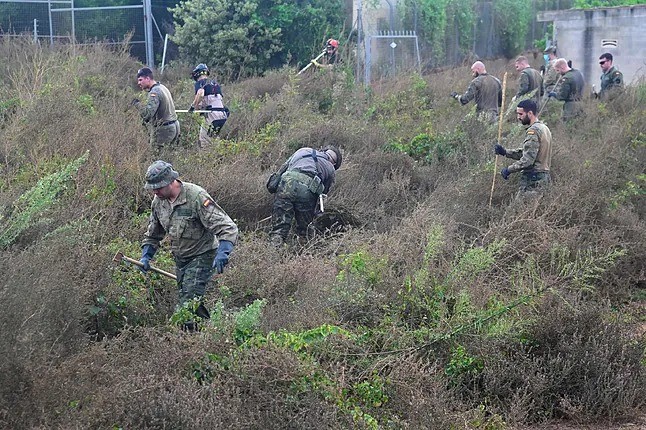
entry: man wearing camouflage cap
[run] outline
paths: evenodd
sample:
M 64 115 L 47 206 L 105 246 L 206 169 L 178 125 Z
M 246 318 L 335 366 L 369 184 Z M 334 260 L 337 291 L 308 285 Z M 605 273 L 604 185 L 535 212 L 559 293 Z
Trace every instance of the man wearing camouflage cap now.
M 540 105 L 544 107 L 547 103 L 548 99 L 548 94 L 551 92 L 556 92 L 559 90 L 556 86 L 559 81 L 560 74 L 559 74 L 554 67 L 557 59 L 556 51 L 557 53 L 556 47 L 552 46 L 548 46 L 544 51 L 545 68 L 543 75 L 543 87 L 542 92 L 543 96 Z
M 137 72 L 137 82 L 139 87 L 143 90 L 148 91 L 148 99 L 145 105 L 140 107 L 137 99 L 135 102 L 139 110 L 140 115 L 144 124 L 149 130 L 151 146 L 156 150 L 160 150 L 162 147 L 176 145 L 179 140 L 180 129 L 175 110 L 174 103 L 170 91 L 162 84 L 154 80 L 153 73 L 150 68 L 144 67 Z
M 180 306 L 194 298 L 200 302 L 195 314 L 208 320 L 210 314 L 201 302 L 214 269 L 219 273 L 223 272 L 238 236 L 238 228 L 234 222 L 202 187 L 178 179 L 179 175 L 168 162 L 158 160 L 151 164 L 146 173 L 144 188 L 154 193 L 147 230 L 144 236 L 141 261 L 144 272 L 150 268 L 150 263 L 160 245 L 160 241 L 168 234 L 170 241 L 170 246 L 175 262 Z
M 329 146 L 320 151 L 306 147 L 297 150 L 281 167 L 277 173 L 279 181 L 276 189 L 267 189 L 277 194 L 273 204 L 272 219 L 272 229 L 269 237 L 273 246 L 280 247 L 285 241 L 289 233 L 293 219 L 296 218 L 296 231 L 299 236 L 306 236 L 308 229 L 315 215 L 320 196 L 328 192 L 335 182 L 335 175 L 342 162 L 342 155 L 339 149 L 333 146 Z

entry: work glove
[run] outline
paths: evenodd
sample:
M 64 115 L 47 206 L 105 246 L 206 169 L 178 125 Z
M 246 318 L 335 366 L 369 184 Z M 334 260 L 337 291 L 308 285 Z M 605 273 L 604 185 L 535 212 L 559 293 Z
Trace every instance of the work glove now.
M 139 266 L 140 270 L 145 273 L 150 269 L 150 262 L 154 256 L 156 252 L 156 248 L 149 244 L 142 246 L 142 256 L 140 260 L 143 266 Z
M 512 103 L 516 101 L 517 100 L 517 96 L 513 96 L 511 100 Z
M 507 180 L 510 174 L 510 173 L 507 167 L 504 167 L 501 171 L 501 175 L 503 178 L 503 179 Z
M 188 110 L 188 113 L 190 113 L 194 112 L 195 108 L 193 105 L 191 105 Z
M 138 107 L 140 103 L 140 100 L 138 98 L 134 98 L 134 100 L 133 98 L 130 104 L 132 106 L 134 106 Z
M 494 151 L 497 155 L 506 156 L 507 153 L 505 148 L 501 145 L 497 144 L 495 144 Z
M 459 93 L 455 91 L 451 92 L 450 96 L 453 98 L 458 99 L 459 97 Z
M 548 97 L 556 98 L 557 96 L 556 92 L 552 91 L 548 93 Z
M 217 273 L 220 274 L 224 272 L 224 267 L 228 264 L 229 260 L 229 256 L 232 251 L 234 246 L 232 242 L 225 240 L 220 240 L 216 255 L 214 259 L 212 267 L 216 269 Z

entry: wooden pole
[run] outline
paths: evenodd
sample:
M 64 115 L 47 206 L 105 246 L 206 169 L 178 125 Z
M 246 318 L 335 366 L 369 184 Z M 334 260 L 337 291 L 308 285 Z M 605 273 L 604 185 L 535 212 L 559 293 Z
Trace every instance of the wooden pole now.
M 504 117 L 505 101 L 505 97 L 507 78 L 507 72 L 505 72 L 503 77 L 502 88 L 502 100 L 499 117 L 498 132 L 497 143 L 500 144 L 502 136 L 502 128 Z M 497 170 L 498 154 L 496 154 L 495 158 L 492 183 L 489 201 L 489 207 L 491 207 L 495 185 L 496 178 L 498 173 Z

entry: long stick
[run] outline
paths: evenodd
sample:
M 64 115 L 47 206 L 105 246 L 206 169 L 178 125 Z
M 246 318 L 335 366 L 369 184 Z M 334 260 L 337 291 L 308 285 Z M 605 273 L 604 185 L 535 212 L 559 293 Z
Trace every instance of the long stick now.
M 537 114 L 537 117 L 540 117 L 540 115 L 544 108 L 547 104 L 549 102 L 550 98 L 551 97 L 547 96 L 546 99 L 540 108 Z M 554 89 L 555 89 L 559 86 L 558 85 L 560 82 L 563 75 L 560 75 L 557 80 L 553 88 Z
M 314 61 L 318 61 L 324 54 L 325 56 L 326 51 L 325 50 L 320 54 L 313 60 L 309 63 L 302 69 L 298 72 L 298 76 L 299 75 L 308 69 L 312 65 Z
M 207 110 L 193 110 L 192 113 L 209 113 L 213 111 Z M 189 110 L 183 109 L 175 109 L 175 112 L 178 113 L 189 113 Z
M 139 267 L 143 267 L 143 264 L 138 260 L 125 256 L 122 252 L 117 252 L 113 259 L 113 260 L 117 262 L 121 261 L 125 261 L 135 265 Z M 177 276 L 173 274 L 153 266 L 150 266 L 150 270 L 156 272 L 160 274 L 168 277 L 172 279 L 177 280 Z
M 497 170 L 498 154 L 496 154 L 495 159 L 493 174 L 492 184 L 489 201 L 489 207 L 491 207 L 495 185 L 496 178 L 498 173 Z M 503 77 L 502 90 L 502 101 L 500 111 L 502 113 L 504 112 L 505 102 L 505 96 L 507 77 L 507 72 L 505 72 Z M 502 128 L 503 122 L 505 115 L 503 114 L 499 116 L 498 135 L 497 141 L 500 145 L 502 136 Z

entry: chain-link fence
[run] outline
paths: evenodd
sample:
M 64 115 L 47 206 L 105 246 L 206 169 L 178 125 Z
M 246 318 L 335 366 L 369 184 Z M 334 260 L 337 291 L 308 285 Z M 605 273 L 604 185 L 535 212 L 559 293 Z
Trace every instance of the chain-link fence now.
M 74 42 L 78 44 L 96 43 L 119 44 L 127 42 L 132 55 L 151 65 L 155 64 L 154 51 L 154 35 L 159 40 L 164 38 L 158 25 L 153 33 L 156 24 L 152 11 L 150 0 L 129 0 L 117 6 L 93 6 L 93 4 L 106 3 L 89 0 L 19 0 L 0 0 L 0 36 L 11 37 L 29 35 L 39 42 L 53 44 Z

